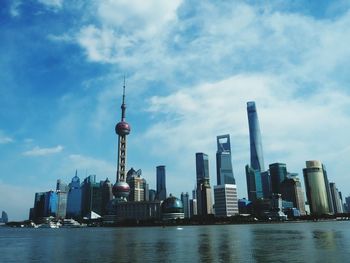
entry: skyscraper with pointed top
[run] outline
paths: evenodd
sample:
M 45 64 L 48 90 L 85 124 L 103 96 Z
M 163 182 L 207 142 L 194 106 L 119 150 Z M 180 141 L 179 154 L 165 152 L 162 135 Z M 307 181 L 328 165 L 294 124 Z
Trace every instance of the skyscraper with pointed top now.
M 125 113 L 126 109 L 125 98 L 125 76 L 124 78 L 123 92 L 121 109 L 122 111 L 121 117 L 121 121 L 115 126 L 115 131 L 118 136 L 118 152 L 116 182 L 113 188 L 113 193 L 116 198 L 126 201 L 130 191 L 130 187 L 126 182 L 126 168 L 127 146 L 127 136 L 130 132 L 130 126 L 125 120 Z
M 67 209 L 66 216 L 69 217 L 77 217 L 81 216 L 81 214 L 82 192 L 80 183 L 80 179 L 78 176 L 77 171 L 76 169 L 75 175 L 72 179 L 70 184 L 69 185 L 69 189 L 67 199 Z
M 255 102 L 253 101 L 249 101 L 251 102 L 247 102 L 247 110 L 249 126 L 250 144 L 251 168 L 256 171 L 262 172 L 265 170 L 264 165 L 263 151 L 262 146 L 261 135 L 258 117 Z

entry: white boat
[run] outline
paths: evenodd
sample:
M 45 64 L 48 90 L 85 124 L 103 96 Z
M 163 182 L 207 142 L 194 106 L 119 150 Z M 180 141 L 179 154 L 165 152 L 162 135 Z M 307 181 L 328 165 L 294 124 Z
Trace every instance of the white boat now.
M 86 225 L 85 224 L 81 224 L 73 219 L 64 219 L 62 227 L 65 228 L 73 228 L 86 227 Z
M 58 224 L 54 222 L 50 221 L 50 222 L 45 223 L 38 226 L 38 228 L 59 228 L 59 224 Z

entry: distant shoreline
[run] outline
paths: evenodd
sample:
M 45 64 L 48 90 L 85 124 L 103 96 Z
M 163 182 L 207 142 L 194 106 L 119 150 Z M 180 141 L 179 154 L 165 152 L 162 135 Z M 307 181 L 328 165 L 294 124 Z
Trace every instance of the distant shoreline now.
M 243 216 L 238 216 L 223 218 L 217 218 L 213 216 L 201 217 L 195 217 L 191 219 L 178 219 L 167 221 L 163 221 L 158 219 L 154 220 L 125 220 L 121 222 L 110 224 L 103 223 L 103 220 L 83 220 L 82 222 L 86 223 L 88 227 L 153 227 L 157 226 L 161 227 L 178 226 L 190 226 L 213 225 L 230 225 L 253 224 L 265 224 L 294 223 L 313 222 L 350 221 L 350 214 L 335 215 L 337 216 L 332 215 L 318 216 L 304 216 L 299 218 L 295 218 L 286 220 L 280 220 L 258 219 L 254 217 L 250 216 L 247 217 Z M 26 220 L 24 221 L 16 221 L 9 222 L 0 226 L 15 227 L 26 227 L 28 228 L 33 227 L 32 221 Z

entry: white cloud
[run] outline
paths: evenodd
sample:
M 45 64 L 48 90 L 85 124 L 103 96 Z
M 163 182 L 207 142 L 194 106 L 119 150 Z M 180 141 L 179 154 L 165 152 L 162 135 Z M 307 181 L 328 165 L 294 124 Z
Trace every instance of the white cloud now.
M 245 104 L 249 100 L 257 100 L 267 164 L 276 161 L 287 162 L 291 171 L 301 172 L 305 159 L 320 159 L 326 163 L 335 163 L 327 166 L 338 180 L 345 180 L 343 163 L 347 163 L 345 155 L 338 156 L 337 150 L 345 151 L 346 132 L 349 128 L 349 75 L 346 69 L 350 67 L 350 54 L 346 44 L 350 42 L 350 11 L 345 11 L 331 19 L 320 19 L 296 12 L 283 12 L 272 4 L 264 7 L 245 4 L 241 2 L 233 4 L 228 2 L 212 3 L 204 1 L 192 5 L 182 1 L 168 8 L 168 15 L 152 19 L 145 7 L 112 16 L 113 12 L 123 8 L 124 2 L 99 3 L 97 15 L 98 25 L 84 25 L 77 35 L 78 42 L 85 50 L 90 61 L 115 64 L 131 72 L 134 87 L 148 87 L 150 94 L 163 94 L 150 98 L 148 110 L 152 115 L 143 137 L 132 139 L 143 146 L 147 160 L 152 159 L 170 163 L 168 169 L 182 178 L 191 174 L 194 179 L 194 152 L 207 151 L 214 160 L 216 134 L 231 133 L 235 165 L 241 185 L 245 192 L 244 165 L 249 162 L 249 143 Z M 94 124 L 104 119 L 108 111 L 111 89 L 101 91 L 93 120 Z M 181 189 L 181 179 L 172 182 Z M 212 161 L 212 171 L 215 166 Z
M 104 1 L 98 2 L 98 17 L 103 25 L 114 28 L 121 32 L 125 31 L 129 34 L 134 34 L 140 37 L 147 37 L 153 36 L 159 32 L 170 22 L 177 19 L 176 12 L 182 1 L 178 0 L 167 2 L 160 0 L 151 0 L 147 1 L 139 0 L 113 0 L 109 1 Z
M 14 139 L 9 136 L 7 136 L 4 132 L 0 130 L 0 144 L 6 144 L 14 142 Z
M 182 1 L 178 0 L 169 2 L 158 0 L 143 1 L 139 0 L 133 0 L 131 1 L 111 1 L 97 2 L 97 16 L 100 26 L 90 25 L 83 26 L 76 37 L 78 42 L 86 51 L 88 59 L 92 61 L 106 63 L 119 63 L 126 66 L 135 64 L 140 57 L 134 58 L 135 49 L 139 51 L 147 49 L 148 42 L 154 43 L 155 39 L 163 38 L 163 34 L 167 34 L 169 26 L 176 21 L 177 17 L 176 12 Z
M 26 151 L 22 153 L 23 155 L 28 156 L 44 156 L 59 153 L 65 148 L 59 144 L 58 146 L 50 148 L 41 148 L 38 146 L 36 146 L 31 150 Z
M 19 0 L 14 0 L 11 5 L 10 8 L 10 13 L 12 17 L 16 17 L 20 16 L 20 5 L 23 3 Z
M 0 137 L 0 144 L 5 144 L 13 142 L 13 139 L 10 137 Z
M 190 166 L 194 178 L 194 153 L 203 151 L 209 154 L 211 161 L 211 182 L 215 184 L 215 169 L 216 135 L 230 133 L 234 167 L 240 190 L 240 196 L 244 196 L 246 191 L 244 169 L 244 165 L 249 163 L 249 143 L 246 107 L 246 101 L 256 100 L 262 133 L 266 165 L 273 162 L 286 162 L 291 171 L 300 173 L 305 161 L 311 159 L 319 159 L 327 165 L 330 171 L 330 180 L 345 181 L 347 176 L 339 172 L 346 169 L 346 156 L 338 151 L 350 151 L 345 143 L 347 139 L 347 132 L 350 128 L 350 118 L 345 112 L 350 106 L 350 96 L 342 92 L 326 90 L 297 99 L 291 91 L 295 89 L 295 83 L 286 84 L 284 77 L 273 75 L 259 75 L 238 75 L 216 83 L 205 84 L 179 91 L 164 97 L 153 97 L 150 101 L 149 111 L 154 115 L 154 123 L 147 131 L 141 141 L 158 142 L 146 146 L 155 158 L 163 158 L 164 152 L 160 149 L 165 149 L 169 158 L 166 162 L 171 162 L 170 172 L 174 174 L 187 174 Z
M 38 0 L 38 2 L 52 8 L 61 8 L 63 4 L 63 0 Z

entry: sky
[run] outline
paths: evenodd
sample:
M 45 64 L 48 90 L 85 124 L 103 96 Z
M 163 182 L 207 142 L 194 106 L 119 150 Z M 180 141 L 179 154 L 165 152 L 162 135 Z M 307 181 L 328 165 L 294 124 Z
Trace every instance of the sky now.
M 35 193 L 55 189 L 57 178 L 69 183 L 77 170 L 81 181 L 89 174 L 96 174 L 98 180 L 115 180 L 117 153 L 117 138 L 113 128 L 120 119 L 120 109 L 124 74 L 126 78 L 126 118 L 132 129 L 128 139 L 127 168 L 141 169 L 151 188 L 155 188 L 155 173 L 157 165 L 166 165 L 167 192 L 179 197 L 182 192 L 191 192 L 195 184 L 195 152 L 203 152 L 209 154 L 211 185 L 216 185 L 216 136 L 226 134 L 231 136 L 232 160 L 239 198 L 247 197 L 244 166 L 250 162 L 249 135 L 246 107 L 246 101 L 256 101 L 262 136 L 265 165 L 276 162 L 286 163 L 288 171 L 298 173 L 303 182 L 302 170 L 306 160 L 321 160 L 327 168 L 329 180 L 335 183 L 345 197 L 350 193 L 349 169 L 350 91 L 350 1 L 281 1 L 268 1 L 118 0 L 1 0 L 0 12 L 0 209 L 7 212 L 10 220 L 23 220 L 29 217 L 29 208 L 33 206 Z

